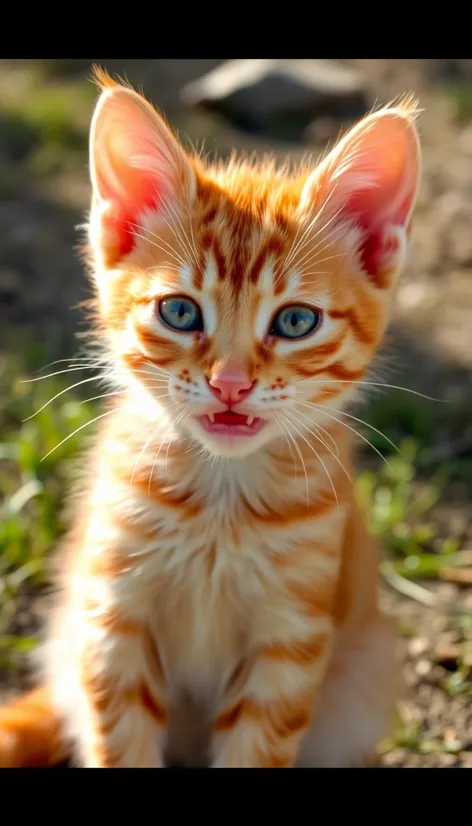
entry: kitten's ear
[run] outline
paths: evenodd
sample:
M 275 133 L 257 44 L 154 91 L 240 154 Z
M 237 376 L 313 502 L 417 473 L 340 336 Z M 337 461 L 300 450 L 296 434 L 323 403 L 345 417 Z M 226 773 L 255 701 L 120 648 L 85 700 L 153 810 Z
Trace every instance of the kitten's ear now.
M 175 208 L 191 200 L 195 192 L 195 174 L 187 155 L 163 120 L 146 100 L 132 89 L 116 84 L 109 79 L 96 105 L 90 129 L 90 172 L 93 190 L 93 201 L 91 227 L 92 244 L 99 249 L 106 267 L 116 266 L 122 257 L 132 250 L 136 240 L 133 229 L 139 233 L 140 216 L 149 208 L 157 211 Z
M 410 99 L 396 106 L 383 109 L 366 117 L 343 138 L 308 179 L 303 190 L 300 205 L 302 212 L 320 212 L 319 223 L 334 228 L 342 222 L 359 227 L 357 251 L 362 267 L 379 287 L 387 274 L 402 268 L 404 262 L 411 219 L 419 183 L 421 165 L 419 139 L 415 126 L 416 107 Z

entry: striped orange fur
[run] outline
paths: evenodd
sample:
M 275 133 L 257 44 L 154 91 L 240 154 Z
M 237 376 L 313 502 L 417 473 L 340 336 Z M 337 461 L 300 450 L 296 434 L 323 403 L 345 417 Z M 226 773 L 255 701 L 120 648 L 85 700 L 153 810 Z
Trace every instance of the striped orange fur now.
M 268 159 L 213 164 L 186 153 L 161 117 L 141 95 L 100 73 L 101 93 L 90 128 L 90 165 L 93 194 L 86 248 L 95 287 L 93 338 L 102 346 L 114 391 L 84 478 L 73 528 L 62 552 L 56 602 L 42 654 L 44 689 L 0 710 L 0 766 L 20 766 L 55 762 L 68 750 L 85 767 L 161 767 L 173 764 L 230 767 L 352 766 L 372 758 L 378 739 L 388 732 L 397 687 L 393 634 L 377 605 L 377 557 L 354 500 L 352 485 L 352 419 L 345 419 L 344 407 L 362 387 L 387 325 L 399 274 L 404 266 L 420 170 L 415 103 L 410 97 L 369 114 L 343 138 L 315 169 L 280 170 Z

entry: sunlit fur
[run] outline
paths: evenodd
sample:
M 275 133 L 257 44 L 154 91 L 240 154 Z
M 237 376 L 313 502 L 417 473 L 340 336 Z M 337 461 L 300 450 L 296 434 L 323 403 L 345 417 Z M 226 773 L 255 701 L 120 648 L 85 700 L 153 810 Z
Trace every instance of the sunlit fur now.
M 45 689 L 0 711 L 0 765 L 28 765 L 59 760 L 67 742 L 77 762 L 88 767 L 156 767 L 168 764 L 232 767 L 353 766 L 372 759 L 378 739 L 388 733 L 397 687 L 392 630 L 377 607 L 377 557 L 353 499 L 351 450 L 353 423 L 343 408 L 363 382 L 384 333 L 398 277 L 405 260 L 420 166 L 414 102 L 410 97 L 370 114 L 331 151 L 316 169 L 280 170 L 267 158 L 253 164 L 234 158 L 217 166 L 185 153 L 162 119 L 142 97 L 99 72 L 102 93 L 92 122 L 90 153 L 93 194 L 87 253 L 96 290 L 93 336 L 105 354 L 105 377 L 114 389 L 84 478 L 73 526 L 62 553 L 57 601 L 43 652 Z M 237 370 L 257 384 L 236 411 L 269 422 L 254 438 L 214 437 L 203 431 L 195 416 L 224 410 L 206 381 L 220 369 Z M 275 310 L 296 302 L 319 309 L 323 320 L 314 333 L 301 340 L 278 339 L 269 333 Z M 165 326 L 156 310 L 158 300 L 169 294 L 186 294 L 201 305 L 205 327 L 203 333 L 180 333 Z

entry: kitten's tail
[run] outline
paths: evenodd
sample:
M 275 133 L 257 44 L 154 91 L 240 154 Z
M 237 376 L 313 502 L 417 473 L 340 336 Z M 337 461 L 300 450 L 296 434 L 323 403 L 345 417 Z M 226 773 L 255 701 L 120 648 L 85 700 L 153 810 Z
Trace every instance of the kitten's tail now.
M 14 700 L 0 709 L 0 768 L 51 767 L 67 760 L 69 750 L 63 734 L 63 723 L 54 707 L 47 687 L 40 687 Z

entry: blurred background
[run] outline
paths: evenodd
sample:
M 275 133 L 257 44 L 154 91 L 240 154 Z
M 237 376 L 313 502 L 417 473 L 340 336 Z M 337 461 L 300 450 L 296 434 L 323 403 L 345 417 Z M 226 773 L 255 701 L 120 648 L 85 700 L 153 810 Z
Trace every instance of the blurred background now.
M 76 356 L 84 323 L 79 306 L 90 293 L 76 249 L 89 200 L 87 161 L 88 129 L 97 91 L 90 78 L 94 62 L 143 90 L 177 129 L 184 143 L 226 158 L 233 149 L 274 153 L 281 159 L 317 155 L 368 110 L 412 89 L 424 110 L 420 120 L 424 167 L 409 264 L 400 286 L 394 321 L 384 346 L 390 387 L 377 388 L 368 403 L 352 413 L 365 421 L 358 429 L 377 451 L 360 441 L 358 492 L 372 530 L 378 535 L 383 604 L 396 618 L 401 637 L 401 657 L 407 692 L 400 706 L 396 733 L 381 749 L 381 766 L 472 766 L 472 60 L 124 60 L 96 60 L 0 60 L 0 693 L 6 697 L 31 681 L 27 655 L 36 645 L 47 592 L 50 552 L 67 525 L 61 509 L 72 461 L 94 428 L 86 424 L 100 413 L 99 389 L 93 380 L 73 387 L 91 374 L 71 370 L 68 360 L 48 367 L 49 362 Z

